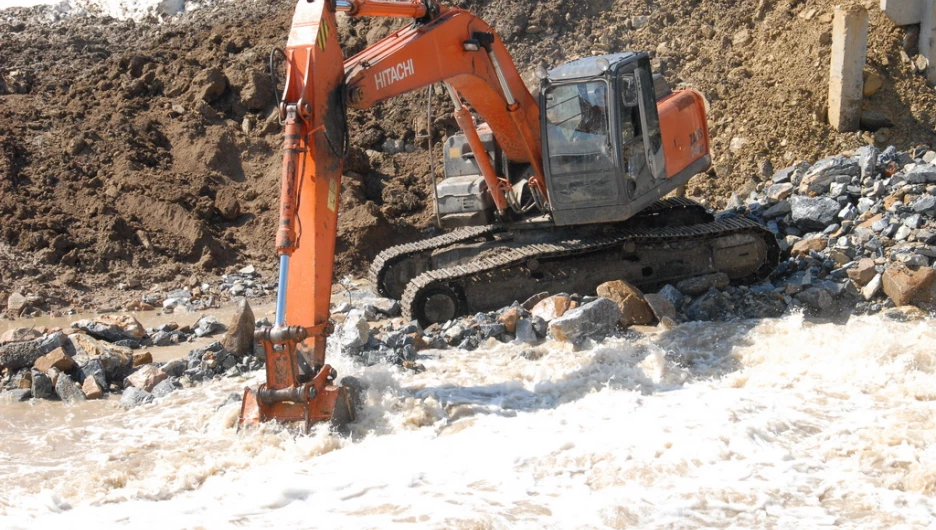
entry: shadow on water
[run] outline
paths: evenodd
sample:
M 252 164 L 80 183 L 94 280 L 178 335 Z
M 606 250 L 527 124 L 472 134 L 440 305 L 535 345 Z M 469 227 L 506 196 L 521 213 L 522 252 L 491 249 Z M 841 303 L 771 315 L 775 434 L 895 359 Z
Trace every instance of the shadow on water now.
M 477 386 L 442 385 L 431 387 L 403 389 L 407 394 L 418 399 L 434 398 L 445 411 L 449 423 L 461 418 L 481 414 L 493 414 L 511 418 L 519 413 L 550 409 L 579 400 L 589 394 L 604 389 L 636 391 L 646 395 L 679 390 L 688 382 L 718 378 L 741 369 L 742 365 L 735 353 L 736 348 L 749 346 L 754 342 L 749 333 L 757 324 L 756 320 L 730 323 L 695 322 L 684 324 L 675 329 L 647 336 L 631 333 L 607 339 L 590 348 L 591 356 L 585 365 L 558 378 L 540 381 L 531 386 L 517 379 Z M 538 363 L 546 360 L 528 360 L 517 354 L 516 363 Z M 545 355 L 569 355 L 564 350 Z

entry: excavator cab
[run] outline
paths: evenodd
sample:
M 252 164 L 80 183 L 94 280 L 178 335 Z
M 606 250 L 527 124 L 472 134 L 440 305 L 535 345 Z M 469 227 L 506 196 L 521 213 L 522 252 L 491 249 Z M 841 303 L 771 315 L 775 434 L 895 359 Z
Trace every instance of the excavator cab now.
M 667 186 L 656 93 L 648 55 L 644 53 L 621 53 L 580 59 L 552 69 L 542 77 L 540 99 L 544 146 L 544 165 L 553 221 L 558 225 L 590 224 L 625 220 L 676 186 Z
M 672 92 L 661 75 L 652 73 L 649 57 L 645 52 L 628 52 L 579 59 L 537 74 L 541 79 L 539 98 L 543 169 L 548 199 L 547 207 L 534 206 L 525 186 L 532 170 L 529 164 L 515 164 L 506 158 L 490 128 L 484 123 L 477 130 L 480 142 L 499 177 L 512 187 L 508 196 L 513 212 L 521 217 L 531 217 L 548 212 L 551 224 L 563 226 L 609 223 L 627 220 L 666 194 L 687 182 L 691 176 L 706 169 L 710 163 L 703 97 L 694 91 Z M 437 184 L 437 206 L 442 228 L 485 225 L 497 221 L 486 181 L 464 132 L 447 138 L 444 151 L 445 179 Z

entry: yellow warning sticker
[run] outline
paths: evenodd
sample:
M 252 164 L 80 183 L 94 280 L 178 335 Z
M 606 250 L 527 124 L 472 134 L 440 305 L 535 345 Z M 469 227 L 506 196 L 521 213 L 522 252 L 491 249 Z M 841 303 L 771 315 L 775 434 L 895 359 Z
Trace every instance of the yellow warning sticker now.
M 338 178 L 331 178 L 329 184 L 327 204 L 328 207 L 333 213 L 336 209 L 337 198 L 338 192 Z
M 320 48 L 325 51 L 327 43 L 327 39 L 329 34 L 328 23 L 323 21 L 323 23 L 319 27 L 317 38 L 317 43 Z

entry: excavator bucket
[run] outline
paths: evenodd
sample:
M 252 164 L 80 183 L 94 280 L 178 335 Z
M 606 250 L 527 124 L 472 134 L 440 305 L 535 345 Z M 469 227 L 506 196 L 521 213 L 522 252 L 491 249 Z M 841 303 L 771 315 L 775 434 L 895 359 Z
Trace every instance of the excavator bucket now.
M 333 427 L 340 432 L 345 431 L 348 423 L 354 421 L 356 408 L 359 401 L 359 386 L 354 378 L 346 377 L 339 385 L 335 380 L 337 372 L 326 364 L 312 377 L 296 376 L 297 360 L 297 343 L 291 339 L 277 345 L 267 340 L 260 340 L 266 352 L 268 379 L 271 371 L 284 378 L 293 377 L 294 384 L 274 389 L 265 384 L 260 386 L 256 391 L 246 387 L 244 394 L 238 428 L 273 420 L 283 423 L 297 424 L 307 433 L 315 422 L 330 421 Z M 268 330 L 261 330 L 260 334 L 265 337 L 269 336 Z
M 289 403 L 284 402 L 269 404 L 262 402 L 258 397 L 258 393 L 263 387 L 256 392 L 249 388 L 245 388 L 238 428 L 257 425 L 262 422 L 274 420 L 284 423 L 290 423 L 298 425 L 304 433 L 308 433 L 314 423 L 325 421 L 330 421 L 333 428 L 339 432 L 345 432 L 349 423 L 355 419 L 355 408 L 351 399 L 352 394 L 346 386 L 327 385 L 324 391 L 311 401 L 307 402 Z

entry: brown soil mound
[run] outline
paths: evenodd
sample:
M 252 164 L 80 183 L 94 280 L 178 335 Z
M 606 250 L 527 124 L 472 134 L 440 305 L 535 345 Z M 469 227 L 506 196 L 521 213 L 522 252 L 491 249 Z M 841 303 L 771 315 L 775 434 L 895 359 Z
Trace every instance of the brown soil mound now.
M 39 294 L 53 306 L 91 305 L 114 296 L 113 286 L 128 279 L 174 283 L 194 275 L 210 276 L 250 262 L 266 275 L 272 273 L 281 143 L 266 66 L 269 49 L 284 45 L 294 1 L 242 1 L 204 8 L 160 24 L 74 16 L 55 21 L 48 7 L 0 11 L 0 282 L 0 303 L 14 289 Z M 755 186 L 765 165 L 776 167 L 852 149 L 868 140 L 860 134 L 835 134 L 823 118 L 828 72 L 831 1 L 680 0 L 664 3 L 555 0 L 533 3 L 520 0 L 466 1 L 461 4 L 491 22 L 504 38 L 526 78 L 537 64 L 552 66 L 584 55 L 629 49 L 649 50 L 672 85 L 700 89 L 711 102 L 710 122 L 716 158 L 716 170 L 693 181 L 689 193 L 719 206 L 730 193 Z M 368 111 L 350 113 L 352 145 L 343 182 L 338 249 L 338 274 L 360 273 L 380 249 L 432 231 L 427 153 L 424 147 L 397 154 L 383 153 L 386 140 L 419 146 L 416 134 L 426 129 L 424 90 Z M 877 139 L 902 147 L 933 143 L 936 94 L 901 56 L 904 34 L 874 8 L 871 17 L 868 69 L 883 77 L 883 87 L 866 105 L 889 114 L 895 125 Z M 360 50 L 403 21 L 341 18 L 342 37 L 348 55 Z M 434 93 L 436 142 L 456 130 L 443 94 Z

